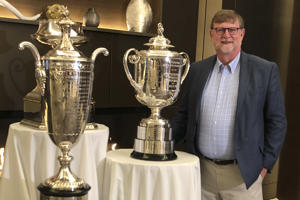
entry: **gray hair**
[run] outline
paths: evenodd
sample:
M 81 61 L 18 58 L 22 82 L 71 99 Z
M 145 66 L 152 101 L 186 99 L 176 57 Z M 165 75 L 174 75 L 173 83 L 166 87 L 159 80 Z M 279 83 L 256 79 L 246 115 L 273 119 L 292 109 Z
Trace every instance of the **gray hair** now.
M 233 23 L 237 21 L 235 20 L 238 20 L 240 27 L 240 28 L 244 28 L 244 21 L 240 14 L 233 10 L 226 10 L 224 9 L 217 12 L 212 19 L 211 24 L 211 29 L 215 28 L 214 27 L 215 22 L 216 23 L 233 22 Z

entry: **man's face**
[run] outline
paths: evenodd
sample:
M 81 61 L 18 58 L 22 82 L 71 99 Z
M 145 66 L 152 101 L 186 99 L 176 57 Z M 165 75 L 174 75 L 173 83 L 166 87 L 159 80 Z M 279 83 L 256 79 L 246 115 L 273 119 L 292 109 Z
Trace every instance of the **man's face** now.
M 238 20 L 234 22 L 214 23 L 214 27 L 213 28 L 210 32 L 211 39 L 215 48 L 217 55 L 221 56 L 224 55 L 230 55 L 234 56 L 240 51 L 242 43 L 243 38 L 245 33 L 245 29 L 240 29 L 240 26 Z M 231 29 L 226 29 L 226 28 L 230 28 Z

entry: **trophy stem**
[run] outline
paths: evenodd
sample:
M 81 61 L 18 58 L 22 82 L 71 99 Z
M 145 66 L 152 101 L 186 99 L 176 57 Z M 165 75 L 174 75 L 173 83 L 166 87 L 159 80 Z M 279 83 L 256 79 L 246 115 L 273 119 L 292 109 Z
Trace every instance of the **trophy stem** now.
M 61 166 L 57 175 L 46 180 L 45 183 L 39 185 L 38 188 L 41 192 L 44 195 L 50 197 L 48 196 L 61 197 L 69 197 L 82 196 L 86 195 L 89 190 L 90 190 L 90 186 L 88 184 L 84 183 L 84 181 L 73 174 L 70 168 L 70 164 L 73 158 L 73 157 L 69 155 L 72 145 L 72 143 L 68 141 L 64 141 L 59 144 L 59 147 L 62 153 L 62 155 L 58 157 Z
M 151 109 L 151 113 L 150 118 L 153 119 L 160 119 L 161 118 L 160 113 L 160 109 L 162 108 L 156 107 L 151 107 L 153 108 L 149 108 Z
M 73 143 L 65 141 L 67 142 L 61 142 L 59 145 L 59 147 L 62 153 L 62 156 L 59 156 L 58 159 L 62 168 L 69 168 L 70 164 L 71 160 L 72 162 L 73 157 L 69 155 L 69 153 L 71 149 L 72 144 Z

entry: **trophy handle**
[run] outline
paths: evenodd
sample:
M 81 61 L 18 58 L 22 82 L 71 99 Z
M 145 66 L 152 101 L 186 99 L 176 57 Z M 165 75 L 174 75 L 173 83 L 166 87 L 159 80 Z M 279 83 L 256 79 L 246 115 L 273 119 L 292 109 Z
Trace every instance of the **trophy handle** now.
M 138 93 L 142 90 L 142 86 L 140 85 L 134 80 L 133 79 L 128 67 L 127 62 L 128 62 L 127 58 L 128 58 L 130 63 L 133 64 L 137 64 L 140 60 L 140 56 L 138 50 L 134 49 L 136 48 L 130 48 L 132 49 L 128 49 L 124 55 L 123 60 L 123 64 L 126 75 L 130 83 L 138 92 Z M 135 53 L 135 55 L 128 56 L 130 55 L 128 54 L 132 51 L 136 52 Z
M 186 67 L 185 66 L 185 70 L 181 78 L 181 84 L 182 84 L 186 77 L 188 73 L 190 66 L 190 60 L 188 54 L 184 52 L 181 52 L 180 55 L 182 55 L 184 58 L 184 63 Z
M 25 41 L 24 41 L 19 44 L 19 50 L 23 50 L 26 48 L 28 48 L 31 52 L 33 55 L 35 59 L 35 75 L 37 83 L 37 85 L 40 90 L 41 95 L 44 96 L 45 90 L 46 76 L 45 69 L 42 67 L 41 62 L 40 55 L 37 49 L 32 43 Z
M 99 53 L 103 53 L 104 56 L 108 56 L 109 55 L 109 51 L 105 48 L 98 48 L 94 50 L 91 57 L 91 58 L 93 65 L 95 61 L 97 56 L 98 56 Z

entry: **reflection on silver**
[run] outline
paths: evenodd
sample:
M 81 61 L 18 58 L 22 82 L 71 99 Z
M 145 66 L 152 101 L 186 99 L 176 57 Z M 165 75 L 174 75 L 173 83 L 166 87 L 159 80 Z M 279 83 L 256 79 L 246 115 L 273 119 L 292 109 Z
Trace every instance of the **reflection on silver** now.
M 94 63 L 98 54 L 102 53 L 107 57 L 108 51 L 104 48 L 97 48 L 92 54 L 91 58 L 86 57 L 72 45 L 70 38 L 70 31 L 74 23 L 67 16 L 59 22 L 62 29 L 62 38 L 60 44 L 40 58 L 38 50 L 32 43 L 24 41 L 19 44 L 19 49 L 22 50 L 26 47 L 30 49 L 36 61 L 36 74 L 38 86 L 45 99 L 47 111 L 46 114 L 46 123 L 48 128 L 48 132 L 52 141 L 62 150 L 62 155 L 58 157 L 61 166 L 58 174 L 46 180 L 41 186 L 52 191 L 68 191 L 72 192 L 80 190 L 88 186 L 84 181 L 73 174 L 70 168 L 70 164 L 72 157 L 69 152 L 73 144 L 77 141 L 79 136 L 83 133 L 86 123 L 91 96 L 94 76 Z
M 149 118 L 143 119 L 138 127 L 137 133 L 137 137 L 135 140 L 133 157 L 152 160 L 168 160 L 177 158 L 174 152 L 174 144 L 170 125 L 168 121 L 160 116 L 160 110 L 165 107 L 172 104 L 176 99 L 178 95 L 181 83 L 183 82 L 189 70 L 190 63 L 188 55 L 183 52 L 180 53 L 169 51 L 168 48 L 173 47 L 170 42 L 163 34 L 164 30 L 160 22 L 158 25 L 158 36 L 150 39 L 149 43 L 144 44 L 151 47 L 148 51 L 145 50 L 139 51 L 133 48 L 126 51 L 123 60 L 124 69 L 131 85 L 135 88 L 137 100 L 151 109 L 151 114 Z M 127 64 L 128 60 L 130 64 L 134 64 L 134 77 L 133 79 Z M 185 66 L 184 72 L 182 73 L 183 66 Z

